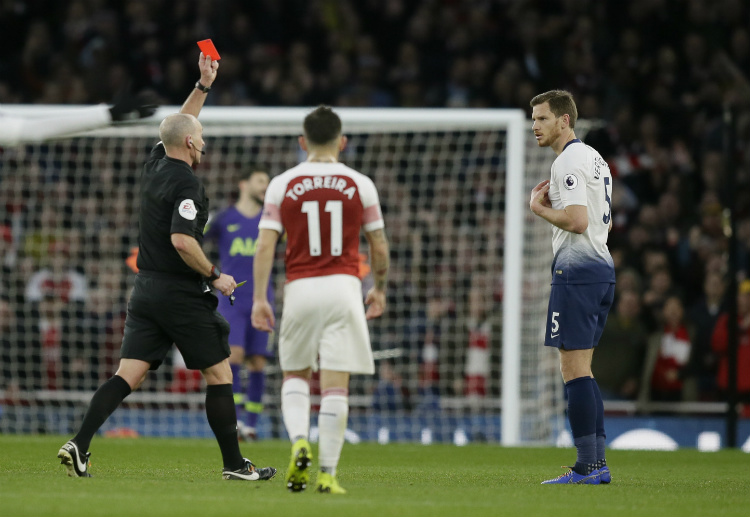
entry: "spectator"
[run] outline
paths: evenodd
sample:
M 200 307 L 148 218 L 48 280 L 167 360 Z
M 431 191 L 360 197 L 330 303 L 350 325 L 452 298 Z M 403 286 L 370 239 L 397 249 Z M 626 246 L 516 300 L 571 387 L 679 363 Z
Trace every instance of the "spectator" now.
M 488 395 L 488 379 L 491 374 L 491 345 L 493 334 L 491 315 L 491 294 L 492 284 L 486 281 L 486 274 L 478 277 L 468 294 L 468 312 L 466 323 L 468 334 L 466 349 L 466 363 L 464 369 L 465 376 L 464 393 L 467 397 L 482 398 Z
M 670 296 L 665 299 L 662 311 L 661 323 L 662 329 L 651 336 L 648 349 L 644 379 L 644 385 L 641 391 L 641 399 L 648 399 L 656 401 L 679 401 L 685 398 L 692 399 L 694 394 L 687 392 L 683 393 L 686 370 L 692 347 L 692 333 L 684 319 L 684 309 L 680 298 L 676 296 Z
M 668 297 L 672 294 L 673 282 L 672 276 L 669 269 L 665 267 L 657 267 L 649 277 L 648 285 L 643 295 L 643 305 L 646 310 L 645 320 L 650 331 L 656 330 L 663 314 L 663 307 Z
M 418 315 L 413 321 L 419 342 L 419 380 L 418 393 L 419 397 L 417 409 L 426 412 L 439 410 L 440 386 L 439 382 L 441 379 L 440 360 L 441 347 L 449 346 L 443 334 L 451 302 L 434 293 L 427 297 L 426 310 Z
M 13 310 L 14 305 L 7 300 L 0 298 L 0 390 L 30 390 L 41 389 L 41 357 L 39 347 L 34 343 L 35 329 L 25 327 L 26 319 L 20 311 Z
M 739 285 L 737 297 L 738 319 L 737 323 L 739 328 L 738 334 L 737 373 L 737 391 L 746 400 L 750 395 L 750 280 L 744 280 Z M 728 388 L 728 378 L 730 359 L 727 354 L 728 350 L 728 314 L 723 313 L 717 322 L 712 338 L 712 347 L 718 358 L 718 367 L 716 381 L 718 388 L 724 396 Z
M 409 407 L 408 396 L 408 390 L 403 386 L 401 376 L 395 371 L 393 363 L 389 360 L 381 360 L 378 365 L 378 381 L 373 394 L 373 409 L 377 411 L 388 412 L 392 412 L 403 411 Z
M 614 312 L 609 316 L 598 346 L 593 355 L 592 370 L 597 372 L 596 378 L 604 400 L 635 400 L 639 392 L 643 367 L 643 359 L 646 352 L 648 332 L 640 316 L 641 307 L 638 292 L 625 290 L 619 293 Z
M 717 358 L 712 347 L 712 335 L 720 316 L 725 310 L 724 298 L 725 294 L 725 283 L 721 275 L 715 272 L 708 272 L 704 281 L 704 293 L 689 311 L 689 321 L 693 324 L 695 331 L 695 337 L 687 371 L 688 375 L 695 378 L 697 386 L 699 400 L 716 400 L 716 378 Z
M 42 388 L 54 390 L 63 387 L 62 378 L 62 336 L 64 320 L 63 313 L 64 302 L 51 295 L 47 295 L 37 303 L 38 311 L 38 342 L 40 346 L 42 384 Z
M 59 224 L 59 217 L 58 212 L 55 206 L 49 204 L 44 206 L 38 216 L 33 218 L 30 222 L 31 228 L 25 232 L 23 239 L 24 243 L 22 248 L 23 254 L 32 258 L 39 264 L 45 262 L 48 254 L 54 244 L 61 239 Z
M 40 302 L 46 297 L 54 298 L 63 302 L 85 302 L 88 288 L 88 282 L 85 276 L 74 269 L 74 265 L 70 263 L 69 248 L 64 242 L 51 244 L 48 265 L 41 268 L 31 276 L 26 287 L 25 296 L 27 302 Z

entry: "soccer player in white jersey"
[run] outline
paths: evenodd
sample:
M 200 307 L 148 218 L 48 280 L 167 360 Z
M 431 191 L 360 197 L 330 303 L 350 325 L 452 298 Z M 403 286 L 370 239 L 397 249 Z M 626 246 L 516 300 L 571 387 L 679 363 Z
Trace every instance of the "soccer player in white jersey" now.
M 347 140 L 341 133 L 341 119 L 329 108 L 321 105 L 305 118 L 299 144 L 308 154 L 306 161 L 273 179 L 267 188 L 255 257 L 252 323 L 255 328 L 269 332 L 274 328 L 274 315 L 267 298 L 267 288 L 277 240 L 284 230 L 287 235 L 284 303 L 279 336 L 279 361 L 284 374 L 281 396 L 282 416 L 292 444 L 292 454 L 285 480 L 290 491 L 302 491 L 307 486 L 312 455 L 308 440 L 310 417 L 310 378 L 319 361 L 322 397 L 319 414 L 319 467 L 315 491 L 326 493 L 345 494 L 335 477 L 343 444 L 348 415 L 348 387 L 350 374 L 374 374 L 374 364 L 366 320 L 382 316 L 386 303 L 385 293 L 389 261 L 389 251 L 376 186 L 366 176 L 338 162 L 339 153 L 345 148 Z M 359 276 L 359 246 L 361 229 L 369 244 L 374 283 L 363 303 Z
M 596 150 L 577 139 L 574 130 L 577 117 L 577 109 L 571 93 L 554 89 L 531 99 L 534 135 L 540 147 L 550 147 L 558 155 L 551 168 L 551 179 L 540 182 L 531 192 L 530 205 L 531 211 L 553 225 L 553 246 L 552 283 L 545 334 L 545 345 L 559 348 L 561 369 L 568 401 L 568 418 L 577 452 L 577 462 L 567 473 L 542 484 L 591 484 L 610 483 L 611 475 L 605 460 L 605 435 L 602 397 L 591 370 L 593 351 L 600 338 L 614 297 L 615 275 L 613 262 L 607 246 L 608 233 L 611 228 L 612 177 L 607 164 Z

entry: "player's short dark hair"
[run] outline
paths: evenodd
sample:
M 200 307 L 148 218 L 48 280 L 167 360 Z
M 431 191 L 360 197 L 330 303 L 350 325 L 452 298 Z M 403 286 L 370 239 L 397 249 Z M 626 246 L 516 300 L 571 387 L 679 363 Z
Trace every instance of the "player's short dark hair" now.
M 552 113 L 557 117 L 563 116 L 564 114 L 568 114 L 570 118 L 569 126 L 572 130 L 575 126 L 578 115 L 576 104 L 571 93 L 564 90 L 552 90 L 538 95 L 531 99 L 530 106 L 533 107 L 548 102 Z
M 269 172 L 267 167 L 261 164 L 254 164 L 249 167 L 243 168 L 237 175 L 238 181 L 244 181 L 250 179 L 253 175 L 258 174 L 265 174 L 270 176 Z
M 341 119 L 329 106 L 320 105 L 305 117 L 303 125 L 304 133 L 306 140 L 313 145 L 324 145 L 329 143 L 341 135 L 342 127 Z

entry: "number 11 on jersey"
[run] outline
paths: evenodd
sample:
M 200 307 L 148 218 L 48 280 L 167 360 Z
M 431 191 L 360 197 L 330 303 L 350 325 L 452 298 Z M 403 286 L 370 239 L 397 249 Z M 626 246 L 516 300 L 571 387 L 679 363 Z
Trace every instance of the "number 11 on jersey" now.
M 301 213 L 307 213 L 309 250 L 311 256 L 318 256 L 322 255 L 321 231 L 319 207 L 319 201 L 304 201 L 301 206 Z M 341 256 L 342 252 L 343 236 L 343 202 L 338 200 L 330 200 L 326 202 L 325 211 L 331 214 L 330 242 L 331 248 L 330 252 L 332 256 Z

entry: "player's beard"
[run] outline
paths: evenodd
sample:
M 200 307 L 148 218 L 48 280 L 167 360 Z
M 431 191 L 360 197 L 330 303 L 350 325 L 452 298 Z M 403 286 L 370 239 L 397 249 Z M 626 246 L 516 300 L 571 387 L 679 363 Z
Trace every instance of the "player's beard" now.
M 537 141 L 539 147 L 549 147 L 560 138 L 562 132 L 561 128 L 556 127 L 547 133 L 543 134 L 541 139 Z

